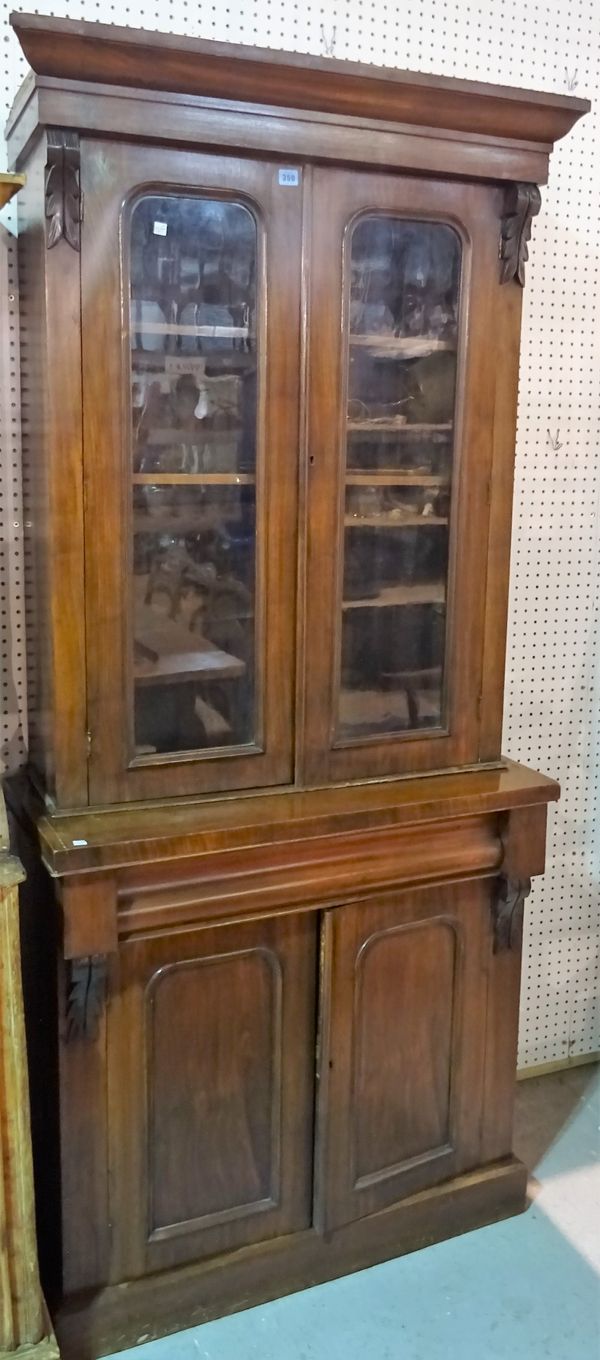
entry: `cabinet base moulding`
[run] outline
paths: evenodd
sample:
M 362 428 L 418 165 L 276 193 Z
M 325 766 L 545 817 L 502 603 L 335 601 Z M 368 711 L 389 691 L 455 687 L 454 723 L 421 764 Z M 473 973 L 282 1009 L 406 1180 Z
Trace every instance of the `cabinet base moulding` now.
M 520 1213 L 527 1207 L 527 1169 L 517 1158 L 509 1158 L 409 1197 L 400 1204 L 323 1235 L 311 1230 L 241 1249 L 233 1257 L 220 1255 L 204 1262 L 73 1298 L 58 1308 L 54 1317 L 62 1360 L 90 1360 L 287 1295 L 394 1258 Z

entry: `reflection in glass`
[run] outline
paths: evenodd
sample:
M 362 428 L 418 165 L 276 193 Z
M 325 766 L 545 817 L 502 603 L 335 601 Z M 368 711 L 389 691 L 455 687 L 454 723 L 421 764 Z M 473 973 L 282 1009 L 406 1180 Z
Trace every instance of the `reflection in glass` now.
M 149 195 L 138 201 L 132 214 L 130 253 L 130 307 L 133 515 L 134 719 L 136 755 L 148 755 L 247 744 L 255 739 L 256 384 L 256 223 L 247 208 L 237 203 L 189 197 Z
M 338 739 L 344 741 L 441 726 L 443 709 L 449 522 L 453 457 L 457 335 L 461 250 L 458 235 L 448 226 L 373 215 L 361 219 L 352 231 L 348 262 L 348 370 L 343 584 Z

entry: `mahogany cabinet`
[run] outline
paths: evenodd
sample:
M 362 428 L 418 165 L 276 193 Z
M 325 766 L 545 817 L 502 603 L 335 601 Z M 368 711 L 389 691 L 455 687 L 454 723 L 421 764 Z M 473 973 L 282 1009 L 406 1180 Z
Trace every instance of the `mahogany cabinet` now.
M 19 14 L 12 21 L 33 71 L 16 100 L 7 131 L 12 163 L 28 176 L 19 209 L 24 469 L 28 527 L 30 744 L 28 772 L 8 791 L 29 876 L 22 914 L 35 961 L 27 982 L 42 1251 L 63 1354 L 83 1359 L 367 1265 L 524 1208 L 526 1175 L 511 1146 L 523 906 L 531 875 L 543 872 L 547 808 L 558 786 L 500 755 L 520 314 L 528 244 L 552 145 L 589 106 L 581 100 Z

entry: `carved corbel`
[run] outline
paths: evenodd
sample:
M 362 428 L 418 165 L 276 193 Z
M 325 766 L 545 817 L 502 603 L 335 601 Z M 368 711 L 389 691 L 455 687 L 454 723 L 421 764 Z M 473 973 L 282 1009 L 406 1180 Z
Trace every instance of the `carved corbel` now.
M 103 954 L 95 954 L 73 959 L 67 961 L 66 1040 L 93 1040 L 96 1036 L 106 1000 L 107 978 L 107 956 Z
M 49 128 L 47 132 L 47 160 L 45 174 L 45 196 L 46 242 L 48 250 L 63 238 L 76 251 L 80 250 L 80 225 L 82 218 L 82 197 L 80 183 L 80 157 L 79 138 L 77 133 Z
M 501 272 L 501 284 L 515 279 L 523 286 L 525 281 L 525 264 L 528 259 L 528 245 L 531 235 L 532 218 L 539 213 L 541 205 L 541 194 L 537 185 L 528 183 L 512 183 L 506 191 L 505 212 L 502 219 L 500 248 Z
M 524 910 L 524 903 L 531 890 L 531 878 L 513 878 L 502 874 L 497 881 L 496 891 L 492 903 L 493 931 L 493 953 L 520 950 L 522 941 Z

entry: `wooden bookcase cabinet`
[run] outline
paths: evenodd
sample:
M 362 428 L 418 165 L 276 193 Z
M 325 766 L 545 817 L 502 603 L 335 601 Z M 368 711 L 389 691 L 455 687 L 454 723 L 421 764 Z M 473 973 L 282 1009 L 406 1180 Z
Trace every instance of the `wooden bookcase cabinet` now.
M 12 163 L 27 173 L 20 218 L 25 486 L 29 499 L 31 739 L 29 776 L 10 795 L 30 869 L 26 928 L 58 953 L 58 976 L 30 1014 L 33 1090 L 42 1130 L 36 1159 L 47 1257 L 61 1260 L 54 1307 L 64 1355 L 91 1356 L 405 1251 L 524 1208 L 526 1172 L 511 1152 L 522 911 L 531 875 L 543 872 L 547 803 L 559 795 L 554 782 L 502 759 L 500 746 L 520 312 L 528 239 L 552 145 L 588 107 L 585 101 L 20 14 L 12 20 L 33 72 L 16 101 L 7 132 Z

